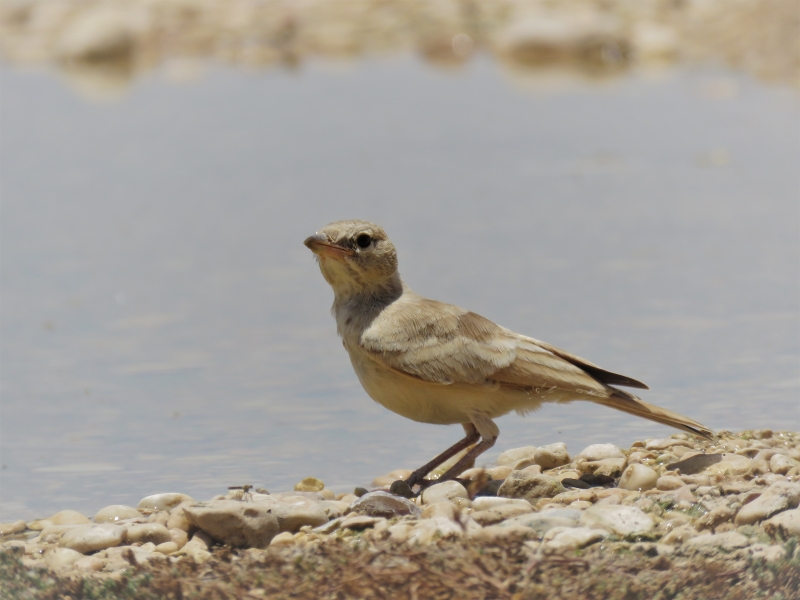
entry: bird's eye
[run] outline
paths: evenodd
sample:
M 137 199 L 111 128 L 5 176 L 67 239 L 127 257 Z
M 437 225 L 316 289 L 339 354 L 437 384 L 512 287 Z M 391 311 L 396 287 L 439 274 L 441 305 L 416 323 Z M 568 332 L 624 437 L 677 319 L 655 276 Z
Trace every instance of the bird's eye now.
M 371 245 L 372 240 L 371 236 L 367 234 L 362 234 L 357 237 L 356 242 L 359 247 L 363 249 L 367 248 Z

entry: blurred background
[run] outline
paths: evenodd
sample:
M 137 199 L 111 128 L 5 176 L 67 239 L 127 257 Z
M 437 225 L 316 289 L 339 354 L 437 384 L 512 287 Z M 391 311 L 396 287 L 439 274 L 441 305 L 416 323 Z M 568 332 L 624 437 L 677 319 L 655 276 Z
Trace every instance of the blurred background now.
M 109 503 L 133 504 L 149 493 L 178 490 L 204 500 L 232 485 L 251 483 L 281 492 L 309 474 L 344 492 L 394 468 L 415 468 L 461 437 L 461 428 L 413 423 L 372 403 L 358 384 L 329 313 L 332 294 L 302 240 L 333 219 L 363 218 L 383 225 L 398 247 L 402 275 L 415 292 L 468 308 L 514 330 L 541 339 L 650 384 L 644 399 L 690 416 L 715 429 L 800 430 L 800 77 L 800 3 L 794 0 L 575 0 L 359 0 L 277 1 L 267 0 L 1 0 L 0 5 L 0 192 L 0 393 L 0 521 L 38 518 L 69 507 L 89 515 Z M 627 445 L 638 439 L 669 436 L 674 430 L 600 407 L 574 404 L 500 418 L 501 436 L 485 463 L 507 448 L 565 441 L 572 455 L 595 441 Z

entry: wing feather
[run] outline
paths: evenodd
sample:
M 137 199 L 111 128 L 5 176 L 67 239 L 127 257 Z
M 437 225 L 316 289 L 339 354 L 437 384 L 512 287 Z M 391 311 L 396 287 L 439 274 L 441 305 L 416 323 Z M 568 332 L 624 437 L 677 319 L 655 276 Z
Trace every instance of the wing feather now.
M 594 395 L 608 395 L 607 383 L 645 387 L 641 382 L 606 371 L 587 361 L 539 341 L 516 334 L 479 315 L 451 305 L 419 297 L 406 295 L 383 311 L 361 335 L 360 346 L 372 359 L 393 370 L 430 382 L 444 384 L 496 384 L 519 388 L 556 388 Z

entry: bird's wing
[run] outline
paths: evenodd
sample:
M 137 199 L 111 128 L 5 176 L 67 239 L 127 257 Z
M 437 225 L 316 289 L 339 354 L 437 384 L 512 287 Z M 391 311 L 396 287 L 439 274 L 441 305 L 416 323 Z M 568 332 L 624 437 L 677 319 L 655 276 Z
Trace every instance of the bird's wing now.
M 592 394 L 608 395 L 607 388 L 595 374 L 587 372 L 588 367 L 599 373 L 608 373 L 590 363 L 532 339 L 514 333 L 477 314 L 446 304 L 414 296 L 411 300 L 397 302 L 386 309 L 361 335 L 360 346 L 370 357 L 388 368 L 430 382 L 445 384 L 477 384 L 490 383 L 523 388 L 556 388 Z

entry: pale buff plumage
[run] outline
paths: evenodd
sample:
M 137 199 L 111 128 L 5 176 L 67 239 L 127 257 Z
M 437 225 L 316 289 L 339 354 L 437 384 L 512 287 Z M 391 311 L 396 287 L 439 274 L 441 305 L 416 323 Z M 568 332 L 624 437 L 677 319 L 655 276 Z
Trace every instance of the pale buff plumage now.
M 547 402 L 590 401 L 707 437 L 713 433 L 701 424 L 673 412 L 645 403 L 639 398 L 612 385 L 648 389 L 646 385 L 628 377 L 609 372 L 581 358 L 537 340 L 510 331 L 481 316 L 449 304 L 423 298 L 409 289 L 398 275 L 396 250 L 381 227 L 368 222 L 353 220 L 331 223 L 304 242 L 316 254 L 323 275 L 334 291 L 335 297 L 332 309 L 340 336 L 363 388 L 375 401 L 392 411 L 416 421 L 440 424 L 462 424 L 467 435 L 464 439 L 415 472 L 408 480 L 409 485 L 419 484 L 428 472 L 469 445 L 476 445 L 443 478 L 454 477 L 479 454 L 493 445 L 500 431 L 492 420 L 511 411 L 530 412 Z

